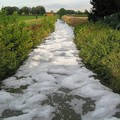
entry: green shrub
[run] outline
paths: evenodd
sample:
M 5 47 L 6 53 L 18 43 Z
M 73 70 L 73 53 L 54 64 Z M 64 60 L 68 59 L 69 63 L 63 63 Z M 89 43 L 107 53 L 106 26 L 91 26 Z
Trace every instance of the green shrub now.
M 115 13 L 117 14 L 113 14 L 109 16 L 104 17 L 104 20 L 103 21 L 109 25 L 114 28 L 116 28 L 116 26 L 120 24 L 120 13 Z
M 54 30 L 54 24 L 56 20 L 56 17 L 44 17 L 39 24 L 34 24 L 29 26 L 24 23 L 18 23 L 15 18 L 16 18 L 15 15 L 11 16 L 7 16 L 5 11 L 1 11 L 3 12 L 0 12 L 0 49 L 0 80 L 2 80 L 7 77 L 13 75 L 19 67 L 27 57 L 32 48 L 33 48 L 42 42 L 42 39 L 47 36 L 48 36 L 48 34 Z M 33 27 L 34 26 L 36 27 Z
M 95 24 L 90 23 L 86 24 L 82 24 L 76 27 L 75 28 L 75 42 L 77 46 L 80 51 L 80 55 L 83 59 L 84 63 L 95 72 L 98 73 L 99 76 L 104 79 L 104 81 L 108 83 L 115 91 L 120 92 L 120 31 L 114 30 L 106 25 L 105 24 L 97 23 Z

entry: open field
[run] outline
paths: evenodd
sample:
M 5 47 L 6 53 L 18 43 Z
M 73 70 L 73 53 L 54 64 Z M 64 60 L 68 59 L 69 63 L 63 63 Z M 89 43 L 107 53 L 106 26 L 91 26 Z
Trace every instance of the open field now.
M 67 15 L 67 16 L 80 17 L 87 17 L 89 15 L 85 14 L 74 14 L 72 15 Z
M 70 16 L 71 15 L 67 16 L 69 15 L 65 15 L 61 18 L 70 25 L 75 26 L 81 23 L 87 23 L 88 21 L 88 17 L 82 17 Z
M 17 21 L 22 22 L 29 20 L 36 19 L 36 16 L 17 16 Z M 42 16 L 38 16 L 37 15 L 38 19 L 44 17 Z

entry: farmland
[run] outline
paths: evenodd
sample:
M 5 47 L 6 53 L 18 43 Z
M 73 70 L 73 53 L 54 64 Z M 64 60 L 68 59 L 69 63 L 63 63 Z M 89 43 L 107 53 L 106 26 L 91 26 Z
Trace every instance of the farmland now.
M 29 16 L 31 15 L 20 15 L 22 16 L 17 16 L 16 20 L 17 18 L 17 21 L 22 22 L 29 20 L 31 20 L 36 19 L 36 16 L 34 15 Z M 43 16 L 37 16 L 38 18 L 39 20 L 39 18 L 43 18 Z
M 68 23 L 70 25 L 75 26 L 81 23 L 85 23 L 88 22 L 88 17 L 84 16 L 86 17 L 82 16 L 78 16 L 77 17 L 75 16 L 71 16 L 65 15 L 61 18 Z

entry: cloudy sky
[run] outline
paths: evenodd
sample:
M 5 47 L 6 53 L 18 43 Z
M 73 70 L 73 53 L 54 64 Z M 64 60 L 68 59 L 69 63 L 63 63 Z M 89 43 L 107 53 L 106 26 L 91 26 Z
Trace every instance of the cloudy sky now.
M 90 4 L 90 0 L 0 0 L 0 8 L 6 6 L 15 6 L 20 7 L 27 6 L 31 7 L 35 6 L 42 5 L 45 7 L 47 11 L 53 10 L 55 11 L 61 8 L 71 9 L 84 11 L 85 9 L 90 10 L 91 6 Z

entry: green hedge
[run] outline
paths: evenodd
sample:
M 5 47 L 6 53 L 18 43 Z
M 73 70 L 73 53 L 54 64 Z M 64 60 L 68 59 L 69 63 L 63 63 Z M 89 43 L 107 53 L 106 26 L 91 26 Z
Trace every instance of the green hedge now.
M 104 17 L 103 23 L 104 22 L 110 26 L 111 27 L 115 29 L 116 29 L 116 26 L 119 25 L 120 25 L 120 13 L 115 13 L 117 14 L 113 14 L 109 16 Z
M 96 73 L 97 73 L 100 78 L 106 83 L 115 91 L 120 93 L 120 31 L 114 30 L 106 25 L 105 24 L 97 23 L 95 24 L 89 23 L 87 24 L 82 24 L 76 27 L 75 28 L 75 42 L 77 46 L 80 51 L 80 55 L 82 58 L 84 63 L 91 69 Z
M 33 24 L 29 25 L 29 26 L 24 23 L 18 23 L 15 18 L 17 17 L 13 15 L 11 18 L 11 16 L 7 16 L 5 12 L 0 12 L 0 50 L 0 81 L 14 74 L 19 67 L 27 57 L 31 50 L 32 49 L 43 41 L 41 40 L 50 34 L 49 33 L 53 31 L 54 29 L 54 24 L 56 20 L 56 17 L 45 17 L 41 18 L 41 20 L 39 24 Z

